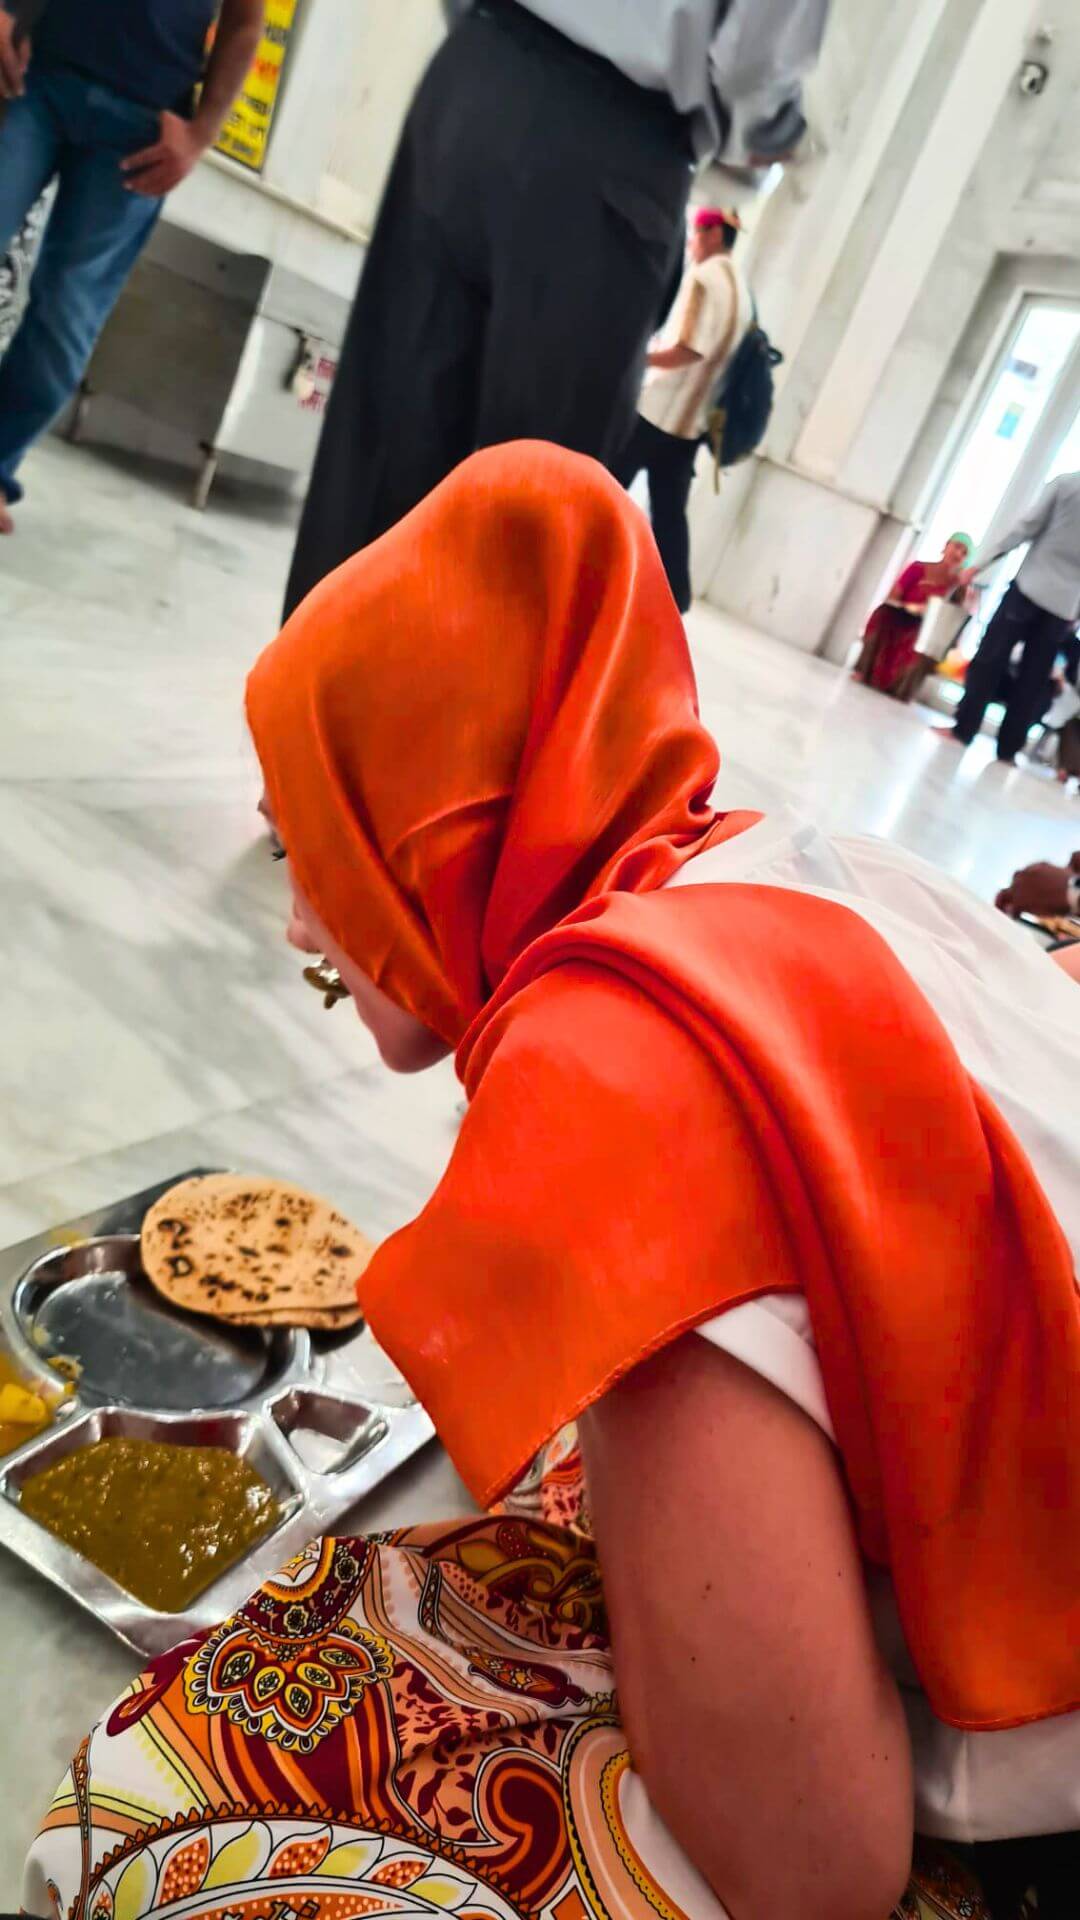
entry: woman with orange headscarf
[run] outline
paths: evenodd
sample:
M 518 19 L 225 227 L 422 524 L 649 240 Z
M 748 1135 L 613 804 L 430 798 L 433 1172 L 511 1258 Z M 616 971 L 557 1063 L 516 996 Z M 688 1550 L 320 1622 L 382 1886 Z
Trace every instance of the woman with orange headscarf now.
M 409 1071 L 454 1048 L 471 1105 L 445 1177 L 419 1220 L 381 1247 L 360 1283 L 368 1320 L 423 1399 L 478 1502 L 508 1501 L 504 1518 L 312 1546 L 233 1619 L 149 1669 L 82 1752 L 30 1859 L 26 1907 L 135 1920 L 183 1896 L 185 1916 L 264 1910 L 266 1886 L 308 1920 L 437 1905 L 463 1913 L 880 1920 L 901 1891 L 914 1823 L 927 1834 L 978 1841 L 1080 1826 L 1077 1204 L 1075 991 L 1010 925 L 918 862 L 876 842 L 826 842 L 802 821 L 713 811 L 717 752 L 699 720 L 686 643 L 643 518 L 598 466 L 552 448 L 523 444 L 475 455 L 398 528 L 321 584 L 254 669 L 247 701 L 270 816 L 291 864 L 294 944 L 334 962 L 390 1065 Z M 927 1911 L 977 1913 L 974 1897 L 939 1869 Z M 612 1640 L 581 1513 L 576 1418 Z

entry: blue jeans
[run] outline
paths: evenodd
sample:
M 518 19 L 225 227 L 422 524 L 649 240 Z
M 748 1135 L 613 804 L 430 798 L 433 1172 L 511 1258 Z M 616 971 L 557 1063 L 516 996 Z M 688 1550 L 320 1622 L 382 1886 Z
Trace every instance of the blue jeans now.
M 10 503 L 22 496 L 14 474 L 23 456 L 75 392 L 99 334 L 160 212 L 161 200 L 128 192 L 123 183 L 120 160 L 157 139 L 159 115 L 66 68 L 31 65 L 24 96 L 10 103 L 0 125 L 0 259 L 4 255 L 44 187 L 56 176 L 57 194 L 42 242 L 22 323 L 0 364 L 0 490 Z

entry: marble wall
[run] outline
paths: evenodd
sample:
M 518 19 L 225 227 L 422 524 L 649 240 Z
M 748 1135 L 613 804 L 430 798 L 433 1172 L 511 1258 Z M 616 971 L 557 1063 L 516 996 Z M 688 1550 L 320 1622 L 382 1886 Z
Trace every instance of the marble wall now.
M 848 581 L 875 530 L 876 516 L 871 508 L 827 489 L 792 468 L 759 465 L 748 469 L 749 483 L 726 542 L 709 598 L 718 598 L 726 608 L 738 606 L 742 620 L 804 651 L 815 651 L 820 633 L 830 623 Z
M 418 80 L 445 27 L 439 0 L 305 0 L 299 10 L 262 178 L 255 179 L 223 157 L 212 153 L 169 200 L 167 219 L 222 244 L 234 246 L 242 233 L 244 248 L 339 294 L 351 296 L 403 118 Z
M 700 482 L 692 510 L 696 583 L 713 603 L 791 640 L 791 622 L 781 601 L 760 593 L 780 521 L 798 497 L 801 519 L 784 543 L 796 572 L 829 580 L 799 626 L 797 643 L 842 658 L 858 619 L 854 605 L 912 535 L 1008 325 L 1027 291 L 1080 298 L 1080 127 L 1073 108 L 1080 76 L 1080 16 L 1061 10 L 1045 47 L 1035 35 L 1046 17 L 1026 0 L 929 0 L 904 10 L 881 0 L 836 0 L 814 100 L 816 154 L 790 172 L 754 236 L 752 270 L 765 322 L 787 354 L 773 426 L 752 478 L 712 502 Z M 1020 63 L 1032 51 L 1047 59 L 1052 77 L 1042 97 L 1026 98 L 1016 84 Z M 860 67 L 857 54 L 878 33 L 874 57 Z
M 351 298 L 396 139 L 413 89 L 443 29 L 438 0 L 302 0 L 262 176 L 258 179 L 218 154 L 210 154 L 169 200 L 167 220 L 218 243 L 255 253 L 335 294 Z

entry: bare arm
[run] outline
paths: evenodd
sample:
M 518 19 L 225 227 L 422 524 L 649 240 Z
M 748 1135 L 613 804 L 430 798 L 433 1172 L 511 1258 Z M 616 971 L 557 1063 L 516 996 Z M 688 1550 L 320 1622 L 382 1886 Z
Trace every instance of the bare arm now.
M 24 81 L 31 51 L 30 37 L 20 34 L 12 12 L 0 4 L 0 101 L 17 98 L 24 92 Z
M 245 79 L 258 47 L 265 11 L 264 0 L 223 0 L 213 47 L 196 115 L 190 121 L 170 112 L 161 113 L 159 139 L 120 163 L 130 191 L 153 197 L 167 194 L 186 177 L 203 153 L 215 142 L 230 108 Z
M 706 300 L 706 289 L 691 269 L 685 279 L 679 297 L 680 315 L 677 341 L 668 346 L 651 348 L 647 355 L 647 366 L 661 370 L 673 370 L 687 367 L 701 361 L 703 354 L 694 343 L 699 331 Z
M 192 125 L 205 148 L 211 146 L 220 132 L 226 116 L 242 86 L 257 51 L 265 14 L 264 0 L 223 0 L 220 16 L 198 108 Z
M 998 893 L 995 904 L 1001 910 L 1014 917 L 1025 913 L 1036 916 L 1066 915 L 1071 909 L 1070 888 L 1080 874 L 1080 851 L 1074 853 L 1068 867 L 1060 867 L 1048 862 L 1035 863 L 1014 873 L 1011 884 Z
M 702 356 L 692 348 L 681 343 L 669 347 L 650 350 L 647 355 L 647 366 L 664 370 L 671 370 L 685 367 L 701 360 Z
M 808 1417 L 761 1378 L 696 1336 L 688 1336 L 634 1371 L 580 1422 L 590 1499 L 611 1617 L 618 1693 L 635 1763 L 655 1807 L 735 1920 L 881 1920 L 901 1893 L 910 1862 L 912 1815 L 911 1755 L 898 1695 L 874 1642 L 861 1563 L 833 1448 Z

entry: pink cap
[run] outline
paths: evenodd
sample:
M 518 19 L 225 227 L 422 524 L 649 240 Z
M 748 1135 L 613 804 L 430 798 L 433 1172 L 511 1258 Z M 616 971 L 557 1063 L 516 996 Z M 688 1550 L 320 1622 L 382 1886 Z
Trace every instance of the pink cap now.
M 727 227 L 737 231 L 742 231 L 742 224 L 736 212 L 715 208 L 698 208 L 694 216 L 694 226 L 697 231 L 711 230 L 720 227 Z

